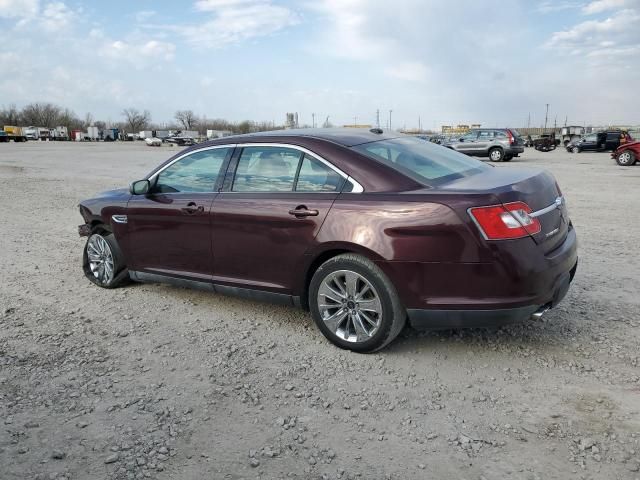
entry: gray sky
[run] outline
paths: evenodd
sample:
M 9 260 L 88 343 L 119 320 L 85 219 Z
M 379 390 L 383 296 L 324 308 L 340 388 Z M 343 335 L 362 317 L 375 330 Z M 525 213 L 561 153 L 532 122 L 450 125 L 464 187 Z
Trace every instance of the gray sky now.
M 443 124 L 476 123 L 526 127 L 530 113 L 532 127 L 543 124 L 545 104 L 550 103 L 550 122 L 577 124 L 640 124 L 640 0 L 534 1 L 326 0 L 303 1 L 271 0 L 203 0 L 188 2 L 157 0 L 102 1 L 0 0 L 0 105 L 48 101 L 73 109 L 80 117 L 89 110 L 96 119 L 120 121 L 122 108 L 150 109 L 154 122 L 170 121 L 176 109 L 189 109 L 211 118 L 284 122 L 285 111 L 298 111 L 302 122 L 311 123 L 312 112 L 320 124 L 328 115 L 334 124 L 375 122 L 376 108 L 381 110 L 381 122 L 384 126 L 392 109 L 393 127 L 416 127 L 420 116 L 424 128 L 435 128 Z

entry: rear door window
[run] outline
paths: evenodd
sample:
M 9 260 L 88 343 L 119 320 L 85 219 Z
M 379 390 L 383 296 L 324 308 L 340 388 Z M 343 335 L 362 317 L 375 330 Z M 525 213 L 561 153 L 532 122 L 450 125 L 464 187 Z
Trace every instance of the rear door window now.
M 295 191 L 300 192 L 334 192 L 340 190 L 345 180 L 335 171 L 315 158 L 305 154 L 300 168 L 296 182 Z
M 258 146 L 256 147 L 245 147 L 242 152 L 237 167 L 233 185 L 231 190 L 235 192 L 293 192 L 295 178 L 302 153 L 298 150 L 282 147 Z

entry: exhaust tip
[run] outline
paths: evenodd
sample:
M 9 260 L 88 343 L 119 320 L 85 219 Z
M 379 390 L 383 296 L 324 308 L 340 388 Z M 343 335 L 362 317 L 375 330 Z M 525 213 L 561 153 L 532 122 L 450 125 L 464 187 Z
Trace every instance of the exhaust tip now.
M 540 320 L 543 316 L 550 308 L 548 305 L 545 305 L 532 314 L 531 313 L 531 318 L 535 320 Z

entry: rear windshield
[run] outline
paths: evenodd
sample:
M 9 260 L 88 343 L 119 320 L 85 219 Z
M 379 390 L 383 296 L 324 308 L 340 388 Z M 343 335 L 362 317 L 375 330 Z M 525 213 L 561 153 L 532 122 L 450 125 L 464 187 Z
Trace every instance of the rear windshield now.
M 356 151 L 384 164 L 391 167 L 418 182 L 427 186 L 437 186 L 453 180 L 474 175 L 491 167 L 479 161 L 445 147 L 410 137 L 402 137 L 394 139 L 384 140 L 359 145 L 352 147 Z

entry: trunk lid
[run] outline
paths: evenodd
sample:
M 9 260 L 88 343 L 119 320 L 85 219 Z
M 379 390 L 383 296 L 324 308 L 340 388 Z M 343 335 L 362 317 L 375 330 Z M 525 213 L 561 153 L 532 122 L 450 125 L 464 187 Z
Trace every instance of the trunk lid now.
M 441 187 L 444 190 L 461 190 L 471 193 L 493 193 L 502 204 L 520 201 L 526 203 L 540 222 L 541 226 L 540 232 L 532 236 L 536 243 L 540 245 L 546 252 L 552 251 L 563 242 L 567 235 L 569 227 L 569 221 L 566 206 L 553 175 L 547 171 L 530 168 L 495 167 L 479 174 L 453 181 Z

